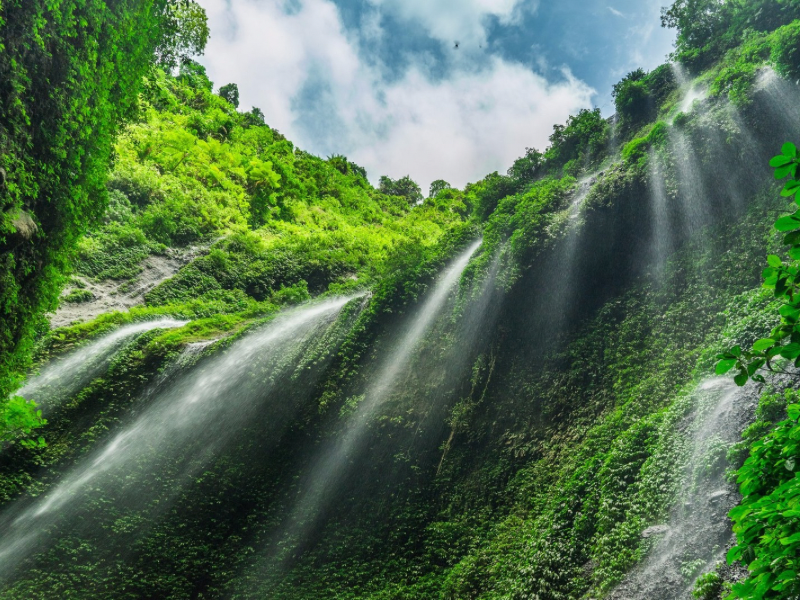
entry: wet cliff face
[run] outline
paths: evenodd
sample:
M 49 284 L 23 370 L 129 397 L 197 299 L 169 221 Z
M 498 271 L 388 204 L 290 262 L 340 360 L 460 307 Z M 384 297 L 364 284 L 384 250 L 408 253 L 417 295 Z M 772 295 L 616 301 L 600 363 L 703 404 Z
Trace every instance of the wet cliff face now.
M 718 345 L 759 337 L 769 326 L 768 298 L 758 291 L 760 264 L 771 243 L 771 217 L 781 210 L 765 169 L 774 140 L 800 135 L 797 87 L 765 71 L 745 108 L 700 96 L 690 84 L 678 100 L 687 115 L 653 126 L 637 149 L 612 154 L 577 183 L 532 183 L 518 195 L 545 199 L 513 236 L 493 235 L 502 228 L 490 219 L 482 246 L 476 228 L 460 228 L 429 252 L 411 253 L 364 296 L 338 296 L 292 308 L 262 307 L 223 316 L 188 311 L 168 321 L 151 321 L 115 328 L 45 366 L 26 388 L 41 397 L 50 425 L 47 449 L 7 448 L 0 457 L 5 535 L 0 545 L 1 596 L 30 599 L 56 589 L 99 599 L 125 588 L 135 597 L 372 598 L 466 598 L 685 597 L 695 577 L 718 558 L 731 537 L 725 514 L 737 496 L 724 478 L 725 452 L 751 417 L 758 388 L 737 391 L 706 376 Z M 67 344 L 92 326 L 60 332 Z M 218 253 L 203 258 L 202 269 L 225 258 Z M 181 285 L 195 277 L 183 271 Z

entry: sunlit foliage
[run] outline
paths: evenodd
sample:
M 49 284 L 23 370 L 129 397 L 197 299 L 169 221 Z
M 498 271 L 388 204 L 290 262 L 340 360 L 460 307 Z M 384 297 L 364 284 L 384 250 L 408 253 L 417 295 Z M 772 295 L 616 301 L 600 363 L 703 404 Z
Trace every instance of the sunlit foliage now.
M 64 273 L 68 270 L 69 256 L 79 236 L 100 219 L 106 204 L 105 183 L 114 137 L 121 123 L 135 114 L 142 76 L 155 57 L 156 49 L 168 63 L 189 52 L 201 51 L 207 35 L 204 12 L 194 2 L 157 0 L 111 2 L 67 0 L 5 0 L 0 7 L 0 129 L 0 323 L 0 405 L 17 384 L 28 362 L 33 337 L 47 327 L 42 314 L 55 306 Z

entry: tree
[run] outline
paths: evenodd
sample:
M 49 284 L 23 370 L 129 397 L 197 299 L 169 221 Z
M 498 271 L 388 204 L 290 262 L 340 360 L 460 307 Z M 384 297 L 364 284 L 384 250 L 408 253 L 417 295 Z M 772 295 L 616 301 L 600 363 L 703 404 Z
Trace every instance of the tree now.
M 366 169 L 348 160 L 346 156 L 336 154 L 328 157 L 327 162 L 341 173 L 345 175 L 351 174 L 356 175 L 366 180 L 367 178 L 367 174 Z
M 419 203 L 424 199 L 419 185 L 410 178 L 411 177 L 407 175 L 395 181 L 387 176 L 382 176 L 379 181 L 379 190 L 386 195 L 404 197 L 411 207 Z
M 605 149 L 610 129 L 608 122 L 603 118 L 600 109 L 589 110 L 581 109 L 577 115 L 570 116 L 565 125 L 556 124 L 553 128 L 553 132 L 549 138 L 551 145 L 544 155 L 551 167 L 562 167 L 570 161 L 578 159 L 581 163 L 586 163 Z
M 231 104 L 234 108 L 238 108 L 239 104 L 239 92 L 237 84 L 233 83 L 228 84 L 220 87 L 218 94 L 221 97 Z
M 435 197 L 440 192 L 447 189 L 451 189 L 452 187 L 449 183 L 444 180 L 440 179 L 432 182 L 429 189 L 429 197 Z
M 191 0 L 171 0 L 168 4 L 161 23 L 162 27 L 161 39 L 155 51 L 158 64 L 167 70 L 173 69 L 189 58 L 203 54 L 210 33 L 207 22 L 207 16 L 205 10 L 195 2 Z
M 526 152 L 524 156 L 516 160 L 507 172 L 508 176 L 519 181 L 531 182 L 535 180 L 544 162 L 544 155 L 534 148 L 526 148 Z
M 619 82 L 613 86 L 612 93 L 615 103 L 617 114 L 623 122 L 635 124 L 643 121 L 649 116 L 654 104 L 650 96 L 650 92 L 647 80 L 647 73 L 640 68 L 631 72 Z
M 251 111 L 247 113 L 247 123 L 252 126 L 259 126 L 265 124 L 265 117 L 264 113 L 260 109 L 256 107 L 252 107 Z
M 333 155 L 328 157 L 327 162 L 342 174 L 347 175 L 349 171 L 349 167 L 348 162 L 346 157 L 342 155 Z

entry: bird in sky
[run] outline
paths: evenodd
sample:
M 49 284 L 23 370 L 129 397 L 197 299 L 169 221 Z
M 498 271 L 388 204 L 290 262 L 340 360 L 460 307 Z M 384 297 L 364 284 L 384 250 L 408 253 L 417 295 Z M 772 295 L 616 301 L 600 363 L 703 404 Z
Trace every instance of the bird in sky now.
M 454 49 L 458 49 L 460 45 L 459 41 L 455 41 L 454 45 Z

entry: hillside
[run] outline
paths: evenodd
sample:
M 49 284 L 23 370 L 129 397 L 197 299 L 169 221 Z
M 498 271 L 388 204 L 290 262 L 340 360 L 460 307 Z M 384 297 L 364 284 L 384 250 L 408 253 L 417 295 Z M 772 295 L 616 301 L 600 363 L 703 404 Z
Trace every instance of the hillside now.
M 38 404 L 46 421 L 25 439 L 5 443 L 0 460 L 0 598 L 560 599 L 795 598 L 798 593 L 797 381 L 796 230 L 774 178 L 792 176 L 783 196 L 796 193 L 797 153 L 782 143 L 800 140 L 800 5 L 763 0 L 745 3 L 677 2 L 664 13 L 665 24 L 679 29 L 674 63 L 630 74 L 615 87 L 616 116 L 585 109 L 554 129 L 547 150 L 530 149 L 503 174 L 493 173 L 459 191 L 445 185 L 426 198 L 409 178 L 371 185 L 365 170 L 342 156 L 315 157 L 267 125 L 260 110 L 241 111 L 235 85 L 214 86 L 198 63 L 184 58 L 180 67 L 150 66 L 143 77 L 132 118 L 114 139 L 105 210 L 76 242 L 50 332 L 39 324 L 32 371 L 17 394 Z

